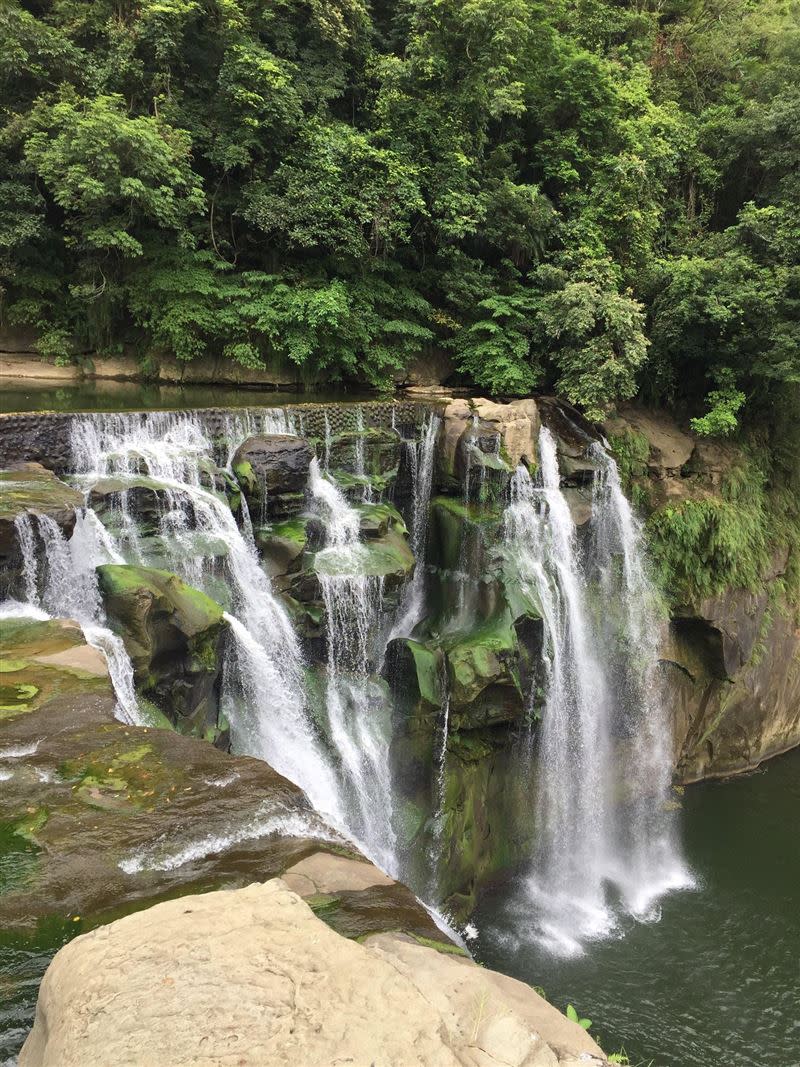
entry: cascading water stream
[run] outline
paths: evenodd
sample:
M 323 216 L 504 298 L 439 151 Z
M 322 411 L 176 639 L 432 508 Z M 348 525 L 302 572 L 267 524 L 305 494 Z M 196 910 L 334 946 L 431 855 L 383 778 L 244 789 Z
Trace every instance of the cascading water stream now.
M 426 417 L 419 437 L 406 443 L 411 472 L 412 490 L 412 508 L 410 540 L 415 562 L 414 573 L 404 592 L 396 620 L 389 635 L 389 639 L 410 634 L 423 616 L 425 608 L 425 570 L 429 507 L 432 493 L 435 451 L 441 420 L 437 414 L 429 413 Z
M 537 837 L 536 874 L 530 888 L 541 902 L 543 936 L 559 941 L 600 935 L 609 929 L 612 920 L 605 904 L 604 885 L 611 782 L 609 705 L 602 669 L 593 648 L 584 596 L 585 583 L 579 560 L 575 527 L 560 488 L 555 442 L 547 430 L 542 431 L 539 442 L 541 486 L 535 486 L 525 467 L 518 467 L 512 482 L 512 499 L 506 515 L 506 533 L 510 563 L 526 595 L 539 602 L 545 630 L 545 685 L 547 690 L 536 770 L 536 813 Z
M 327 617 L 327 656 L 326 709 L 330 737 L 339 761 L 351 832 L 389 873 L 397 873 L 396 838 L 394 826 L 388 738 L 380 722 L 388 712 L 379 683 L 370 676 L 385 643 L 381 642 L 383 579 L 365 573 L 366 551 L 359 539 L 360 519 L 358 511 L 350 506 L 339 488 L 321 474 L 317 461 L 312 459 L 309 488 L 326 526 L 326 546 L 316 555 L 315 568 L 321 589 Z
M 658 610 L 657 595 L 647 573 L 642 527 L 622 489 L 618 468 L 609 454 L 598 443 L 590 450 L 598 469 L 594 479 L 592 501 L 592 565 L 599 577 L 601 611 L 596 612 L 596 623 L 614 685 L 620 730 L 630 742 L 621 748 L 624 780 L 626 785 L 625 822 L 620 831 L 620 849 L 626 860 L 614 876 L 630 913 L 643 918 L 657 914 L 656 902 L 666 891 L 693 886 L 693 878 L 682 859 L 674 819 L 668 815 L 672 772 L 672 739 L 658 663 L 659 646 L 665 627 Z
M 601 472 L 596 486 L 592 549 L 589 560 L 582 560 L 574 524 L 561 489 L 555 441 L 545 428 L 539 438 L 540 482 L 535 484 L 524 466 L 515 472 L 505 526 L 507 562 L 526 596 L 539 605 L 544 627 L 545 698 L 534 773 L 537 844 L 532 873 L 526 884 L 540 940 L 558 954 L 580 953 L 583 941 L 607 934 L 616 925 L 609 886 L 621 891 L 625 908 L 640 917 L 663 890 L 687 884 L 664 803 L 669 784 L 668 725 L 654 687 L 657 630 L 650 614 L 653 596 L 645 573 L 636 525 L 610 457 L 596 453 Z M 608 619 L 610 603 L 619 602 L 627 619 L 630 656 L 620 656 L 612 635 L 592 617 L 589 581 L 596 570 L 600 575 L 601 613 Z M 620 743 L 620 694 L 624 694 L 625 726 L 631 735 L 628 760 Z M 622 579 L 611 592 L 614 559 L 622 555 Z M 630 789 L 631 804 L 620 803 L 618 784 Z
M 28 604 L 45 612 L 47 617 L 75 619 L 80 625 L 88 644 L 98 649 L 105 657 L 117 700 L 116 715 L 122 721 L 132 725 L 144 724 L 135 693 L 133 667 L 122 640 L 105 625 L 95 567 L 100 564 L 119 561 L 101 525 L 92 512 L 85 510 L 78 514 L 72 536 L 68 542 L 57 524 L 48 516 L 23 514 L 15 522 L 23 563 L 23 581 Z M 40 568 L 37 536 L 41 543 L 44 566 Z
M 104 477 L 139 479 L 143 475 L 166 497 L 167 505 L 160 515 L 161 544 L 174 547 L 168 564 L 187 581 L 214 596 L 216 556 L 186 555 L 186 544 L 224 546 L 224 564 L 232 599 L 228 619 L 233 641 L 232 655 L 224 670 L 222 705 L 232 727 L 232 744 L 237 751 L 261 757 L 303 788 L 316 807 L 340 828 L 343 822 L 336 785 L 321 745 L 311 725 L 306 705 L 303 656 L 291 622 L 259 563 L 250 525 L 246 521 L 240 530 L 226 501 L 201 484 L 214 448 L 196 416 L 186 414 L 154 413 L 146 417 L 121 415 L 77 421 L 73 430 L 73 450 L 77 470 L 89 485 Z M 266 411 L 257 428 L 248 412 L 239 426 L 227 425 L 227 432 L 241 439 L 254 429 L 286 432 L 289 426 Z

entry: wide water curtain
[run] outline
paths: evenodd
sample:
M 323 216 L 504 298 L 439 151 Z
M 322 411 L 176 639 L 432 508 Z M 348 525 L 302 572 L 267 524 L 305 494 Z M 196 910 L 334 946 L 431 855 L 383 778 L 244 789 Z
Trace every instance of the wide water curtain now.
M 315 806 L 341 826 L 342 812 L 330 761 L 312 724 L 307 705 L 302 651 L 291 621 L 260 564 L 244 499 L 242 525 L 237 524 L 229 505 L 217 490 L 232 456 L 231 441 L 240 442 L 253 433 L 293 432 L 294 424 L 284 412 L 245 412 L 225 414 L 218 445 L 209 436 L 198 413 L 155 413 L 105 416 L 76 420 L 72 433 L 74 464 L 88 488 L 109 477 L 119 489 L 106 523 L 118 537 L 117 549 L 130 562 L 170 569 L 226 606 L 232 646 L 224 669 L 222 707 L 231 727 L 233 749 L 262 758 L 305 789 Z M 135 518 L 129 499 L 135 497 L 137 505 Z
M 614 895 L 620 892 L 625 909 L 641 918 L 651 915 L 654 902 L 664 890 L 687 883 L 667 806 L 671 754 L 668 715 L 659 697 L 657 653 L 658 627 L 653 590 L 647 578 L 639 527 L 622 492 L 615 463 L 599 445 L 591 451 L 597 465 L 590 530 L 579 537 L 560 483 L 556 440 L 546 428 L 539 437 L 539 472 L 535 482 L 524 466 L 514 474 L 505 525 L 507 562 L 526 594 L 538 602 L 544 626 L 544 696 L 534 772 L 537 849 L 527 885 L 540 938 L 554 951 L 568 954 L 580 951 L 583 941 L 606 934 L 615 926 Z

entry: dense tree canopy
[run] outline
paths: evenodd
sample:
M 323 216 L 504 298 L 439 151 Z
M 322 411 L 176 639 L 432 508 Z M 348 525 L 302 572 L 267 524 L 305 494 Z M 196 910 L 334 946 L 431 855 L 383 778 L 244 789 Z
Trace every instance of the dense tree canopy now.
M 110 352 L 130 343 L 143 355 L 168 353 L 187 360 L 209 350 L 254 367 L 275 359 L 295 363 L 302 377 L 354 377 L 381 388 L 401 375 L 410 358 L 435 348 L 448 349 L 464 378 L 500 395 L 553 387 L 597 418 L 611 401 L 637 393 L 687 406 L 699 433 L 730 433 L 743 414 L 772 412 L 800 379 L 800 19 L 793 0 L 257 0 L 7 0 L 0 8 L 0 278 L 3 322 L 36 326 L 43 354 L 67 360 L 84 347 Z

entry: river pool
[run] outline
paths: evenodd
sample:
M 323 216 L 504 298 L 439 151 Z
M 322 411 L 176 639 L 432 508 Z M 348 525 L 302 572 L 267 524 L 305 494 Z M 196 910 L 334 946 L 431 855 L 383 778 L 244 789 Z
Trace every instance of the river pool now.
M 662 902 L 660 921 L 648 924 L 628 923 L 617 938 L 594 943 L 582 957 L 559 960 L 545 954 L 525 936 L 527 918 L 510 892 L 499 891 L 483 901 L 476 921 L 481 934 L 474 953 L 481 962 L 542 987 L 549 999 L 563 1010 L 569 1003 L 592 1022 L 591 1032 L 609 1053 L 624 1047 L 632 1063 L 666 1067 L 798 1067 L 800 1063 L 800 750 L 768 762 L 749 776 L 687 787 L 683 805 L 683 842 L 698 882 L 696 891 L 676 893 Z

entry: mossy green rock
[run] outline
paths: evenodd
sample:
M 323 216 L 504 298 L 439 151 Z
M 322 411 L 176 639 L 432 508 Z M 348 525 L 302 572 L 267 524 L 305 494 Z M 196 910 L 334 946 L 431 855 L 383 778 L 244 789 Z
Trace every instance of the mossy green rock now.
M 12 721 L 31 712 L 45 708 L 52 702 L 62 697 L 89 696 L 101 698 L 112 710 L 116 702 L 105 659 L 101 652 L 88 645 L 78 624 L 70 620 L 34 621 L 22 618 L 0 619 L 0 723 Z
M 256 530 L 255 537 L 264 569 L 271 578 L 294 573 L 300 570 L 302 557 L 308 543 L 307 519 L 299 518 L 260 527 Z
M 452 723 L 455 729 L 470 729 L 496 722 L 513 721 L 523 714 L 524 700 L 519 673 L 519 649 L 516 632 L 506 619 L 490 621 L 446 645 L 446 658 L 451 707 Z
M 384 592 L 389 593 L 396 589 L 412 574 L 415 564 L 415 559 L 401 520 L 400 525 L 391 524 L 383 535 L 366 539 L 354 549 L 341 550 L 336 548 L 322 549 L 313 556 L 313 569 L 317 574 L 330 576 L 355 574 L 370 577 L 382 577 L 385 581 Z
M 438 496 L 431 501 L 431 525 L 430 552 L 433 565 L 444 570 L 455 571 L 462 569 L 470 556 L 474 557 L 496 546 L 500 540 L 502 525 L 502 511 L 493 505 L 465 504 L 463 500 L 454 497 Z
M 219 724 L 218 702 L 223 644 L 226 628 L 221 607 L 202 592 L 193 588 L 170 572 L 149 568 L 110 564 L 97 568 L 99 585 L 110 624 L 122 637 L 134 667 L 137 688 L 181 731 L 207 737 Z
M 510 735 L 507 727 L 497 726 L 463 734 L 451 734 L 448 740 L 444 770 L 444 791 L 438 839 L 441 843 L 438 870 L 439 892 L 449 915 L 465 917 L 473 910 L 478 891 L 492 879 L 530 857 L 535 831 L 533 816 L 524 821 L 519 818 L 519 811 L 532 811 L 530 799 L 534 784 L 525 761 L 525 746 Z
M 399 466 L 401 449 L 401 440 L 398 434 L 390 429 L 369 427 L 363 430 L 346 431 L 333 436 L 330 444 L 328 458 L 329 467 L 352 474 L 362 473 L 368 476 L 385 476 L 396 473 Z M 363 469 L 359 470 L 359 452 L 363 457 Z

